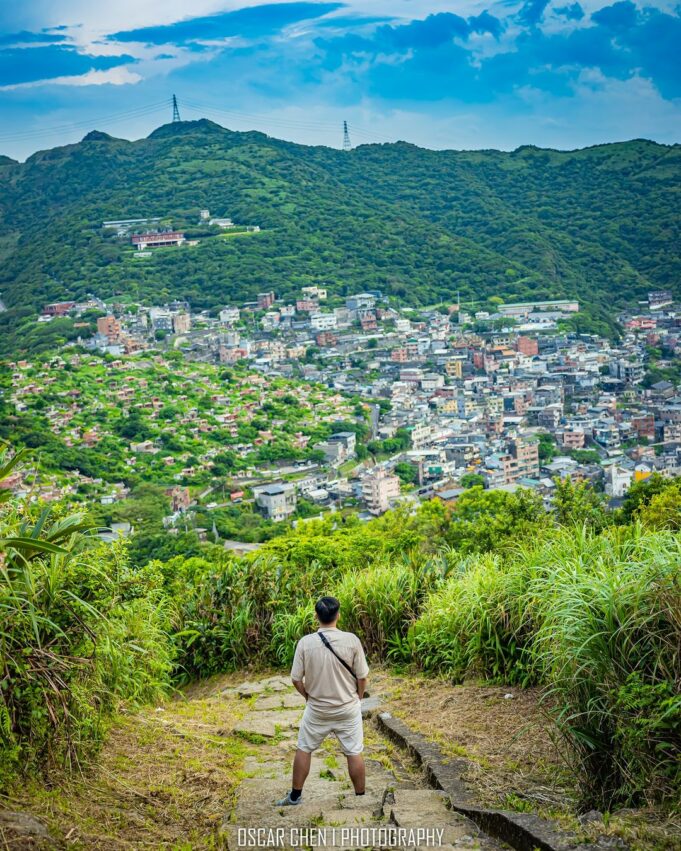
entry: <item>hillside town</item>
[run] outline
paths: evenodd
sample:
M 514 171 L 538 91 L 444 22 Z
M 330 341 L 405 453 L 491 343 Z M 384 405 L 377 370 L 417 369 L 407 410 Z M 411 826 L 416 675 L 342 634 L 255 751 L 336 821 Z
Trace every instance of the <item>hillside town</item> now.
M 29 410 L 34 399 L 46 397 L 49 426 L 70 445 L 88 448 L 107 438 L 106 421 L 96 417 L 109 404 L 149 418 L 148 437 L 126 442 L 120 464 L 94 478 L 77 471 L 43 479 L 37 492 L 44 498 L 57 498 L 85 487 L 104 503 L 125 498 L 124 468 L 145 469 L 148 478 L 168 485 L 175 522 L 195 504 L 215 505 L 215 459 L 226 448 L 232 453 L 229 469 L 217 465 L 226 501 L 247 501 L 270 522 L 294 519 L 301 500 L 318 511 L 355 510 L 364 518 L 380 515 L 400 501 L 414 502 L 435 497 L 450 504 L 473 483 L 492 489 L 534 488 L 550 504 L 556 478 L 587 479 L 616 505 L 632 484 L 657 472 L 665 476 L 681 475 L 681 398 L 678 368 L 681 356 L 681 316 L 668 292 L 651 292 L 646 300 L 618 318 L 625 332 L 620 342 L 567 330 L 564 322 L 579 313 L 578 301 L 557 300 L 488 305 L 474 311 L 461 304 L 420 309 L 398 306 L 375 291 L 331 299 L 323 287 L 307 286 L 295 301 L 279 301 L 274 291 L 261 292 L 255 301 L 225 305 L 215 316 L 179 300 L 157 306 L 105 303 L 96 298 L 45 305 L 41 321 L 96 312 L 96 333 L 39 367 L 25 361 L 13 363 L 11 398 L 18 412 Z M 62 380 L 83 366 L 95 376 L 88 389 Z M 269 457 L 261 449 L 282 440 L 287 438 L 284 450 Z M 27 494 L 29 482 L 9 479 L 4 485 Z M 291 403 L 287 413 L 271 405 L 284 397 Z M 238 371 L 226 388 L 224 370 Z

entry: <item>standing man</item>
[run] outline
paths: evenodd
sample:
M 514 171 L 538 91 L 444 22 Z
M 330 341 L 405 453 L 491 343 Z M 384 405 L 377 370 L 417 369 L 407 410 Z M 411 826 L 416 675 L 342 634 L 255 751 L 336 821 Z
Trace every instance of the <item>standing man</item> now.
M 335 597 L 326 596 L 316 601 L 315 610 L 319 625 L 318 631 L 303 637 L 297 644 L 291 674 L 294 686 L 307 702 L 299 730 L 298 743 L 293 765 L 292 788 L 286 797 L 278 802 L 277 806 L 291 806 L 301 803 L 302 790 L 310 769 L 312 752 L 318 748 L 329 734 L 335 734 L 347 759 L 349 773 L 356 795 L 365 795 L 365 767 L 363 757 L 363 731 L 360 701 L 364 694 L 369 670 L 361 643 L 356 635 L 338 630 L 337 625 L 340 615 L 340 603 Z

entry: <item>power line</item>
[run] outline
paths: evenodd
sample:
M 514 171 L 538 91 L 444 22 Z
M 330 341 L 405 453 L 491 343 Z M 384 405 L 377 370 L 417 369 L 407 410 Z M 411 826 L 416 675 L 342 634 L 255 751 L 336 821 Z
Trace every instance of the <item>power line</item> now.
M 169 101 L 165 99 L 162 101 L 95 118 L 90 118 L 58 125 L 52 125 L 39 129 L 0 135 L 0 142 L 11 141 L 18 141 L 73 130 L 91 128 L 95 125 L 100 125 L 156 113 L 167 109 Z
M 0 135 L 0 144 L 25 141 L 61 134 L 65 135 L 80 130 L 86 130 L 134 119 L 154 115 L 172 107 L 172 122 L 181 121 L 176 94 L 171 98 L 162 100 L 97 117 L 62 123 L 39 128 Z M 269 114 L 242 112 L 223 108 L 191 100 L 183 100 L 183 108 L 195 113 L 216 115 L 272 127 L 299 131 L 332 133 L 336 131 L 337 125 L 327 122 L 302 119 L 273 117 Z M 353 135 L 357 135 L 368 142 L 379 140 L 390 142 L 394 140 L 372 130 L 365 129 L 353 124 Z M 344 121 L 344 137 L 347 125 Z
M 268 113 L 250 113 L 226 109 L 221 107 L 200 102 L 193 98 L 189 101 L 183 99 L 183 105 L 188 106 L 193 112 L 211 112 L 242 120 L 247 120 L 274 126 L 290 127 L 295 129 L 336 131 L 337 125 L 327 122 L 314 121 L 307 119 L 303 120 L 275 117 Z M 393 142 L 394 138 L 386 136 L 377 132 L 372 128 L 371 130 L 359 127 L 353 123 L 353 134 L 357 134 L 373 141 L 377 139 L 388 142 Z
M 218 107 L 183 100 L 183 104 L 189 107 L 192 111 L 202 113 L 212 113 L 226 116 L 237 119 L 269 124 L 291 127 L 301 129 L 318 129 L 331 130 L 338 125 L 326 123 L 308 121 L 300 121 L 295 119 L 275 118 L 268 114 L 260 114 L 246 113 L 223 109 Z

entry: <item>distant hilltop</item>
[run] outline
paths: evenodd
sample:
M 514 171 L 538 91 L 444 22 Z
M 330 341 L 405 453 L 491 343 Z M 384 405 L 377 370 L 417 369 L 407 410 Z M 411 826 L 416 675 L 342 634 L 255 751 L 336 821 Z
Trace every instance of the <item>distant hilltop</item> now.
M 565 152 L 526 146 L 515 151 L 431 151 L 406 143 L 363 145 L 349 151 L 299 145 L 254 132 L 240 133 L 203 120 L 163 125 L 145 139 L 127 142 L 93 130 L 79 143 L 36 153 L 23 164 L 0 158 L 0 287 L 7 310 L 0 316 L 0 353 L 14 350 L 24 321 L 47 303 L 82 299 L 84 293 L 154 303 L 158 296 L 187 299 L 197 308 L 215 309 L 230 300 L 248 300 L 270 287 L 285 298 L 304 285 L 324 285 L 332 296 L 375 290 L 415 306 L 498 296 L 506 302 L 579 298 L 583 328 L 602 331 L 613 324 L 614 309 L 662 289 L 681 295 L 681 228 L 676 192 L 681 176 L 681 147 L 637 140 Z M 164 216 L 156 229 L 185 235 L 182 248 L 157 248 L 138 263 L 129 244 L 101 224 L 131 219 L 152 220 Z M 242 238 L 238 228 L 200 216 L 205 209 L 262 228 L 256 238 Z

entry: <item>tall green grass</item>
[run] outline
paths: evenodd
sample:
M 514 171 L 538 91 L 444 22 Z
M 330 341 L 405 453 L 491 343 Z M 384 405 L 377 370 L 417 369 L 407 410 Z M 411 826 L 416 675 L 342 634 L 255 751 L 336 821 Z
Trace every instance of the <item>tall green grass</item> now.
M 0 788 L 6 787 L 22 772 L 74 767 L 99 747 L 109 718 L 121 701 L 141 702 L 155 699 L 169 688 L 172 646 L 167 633 L 167 606 L 159 577 L 152 571 L 131 571 L 122 546 L 106 546 L 90 535 L 82 517 L 54 509 L 11 504 L 0 495 L 0 554 Z M 9 460 L 7 451 L 0 459 L 0 479 L 18 463 L 19 455 Z
M 537 672 L 532 650 L 533 625 L 530 613 L 524 603 L 529 577 L 523 566 L 517 562 L 506 564 L 500 555 L 489 554 L 461 562 L 459 571 L 451 575 L 444 587 L 429 598 L 420 617 L 411 627 L 408 640 L 411 659 L 426 671 L 445 675 L 458 682 L 469 676 L 527 686 L 536 681 Z
M 600 806 L 681 799 L 681 535 L 668 531 L 648 527 L 593 524 L 564 528 L 534 523 L 535 536 L 521 544 L 517 535 L 505 533 L 499 546 L 452 547 L 451 527 L 462 522 L 438 504 L 428 504 L 414 514 L 391 512 L 371 524 L 316 522 L 268 544 L 258 554 L 240 559 L 213 549 L 210 558 L 177 558 L 131 570 L 122 545 L 104 546 L 90 538 L 79 517 L 4 504 L 0 495 L 0 785 L 23 767 L 72 766 L 95 748 L 118 701 L 151 701 L 175 682 L 258 664 L 290 665 L 298 639 L 316 627 L 313 605 L 318 596 L 331 593 L 341 599 L 341 628 L 357 632 L 371 659 L 410 665 L 457 682 L 469 677 L 521 686 L 542 685 L 563 744 L 581 782 L 584 803 Z M 0 457 L 0 477 L 9 467 Z M 485 525 L 484 511 L 474 522 Z M 676 514 L 665 504 L 664 516 Z
M 535 652 L 552 705 L 557 707 L 556 720 L 577 764 L 585 798 L 609 807 L 613 802 L 636 803 L 644 800 L 681 799 L 681 538 L 668 532 L 644 533 L 640 527 L 622 528 L 597 537 L 564 535 L 532 556 L 536 570 L 527 595 L 538 611 Z
M 538 545 L 528 545 L 503 558 L 498 555 L 478 556 L 430 597 L 408 636 L 413 661 L 427 671 L 445 674 L 458 681 L 468 676 L 524 685 L 536 682 L 546 685 L 546 705 L 552 713 L 582 785 L 583 800 L 607 808 L 615 804 L 679 799 L 681 788 L 681 539 L 670 532 L 645 532 L 639 527 L 612 528 L 598 535 L 581 528 L 562 530 Z
M 592 524 L 567 528 L 545 527 L 539 536 L 523 543 L 507 536 L 500 551 L 464 556 L 446 545 L 446 523 L 441 512 L 429 510 L 422 515 L 385 518 L 362 529 L 353 524 L 335 531 L 324 525 L 283 539 L 251 559 L 228 560 L 194 581 L 193 590 L 183 602 L 176 638 L 179 663 L 186 676 L 199 676 L 254 663 L 290 665 L 298 638 L 315 628 L 313 601 L 324 593 L 341 599 L 341 627 L 357 633 L 372 659 L 409 664 L 457 682 L 470 678 L 522 686 L 543 685 L 546 711 L 551 713 L 582 787 L 584 801 L 600 807 L 646 800 L 671 800 L 680 795 L 681 733 L 681 638 L 680 539 L 677 533 L 614 525 L 600 531 Z M 366 533 L 367 548 L 360 547 Z

